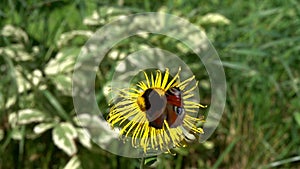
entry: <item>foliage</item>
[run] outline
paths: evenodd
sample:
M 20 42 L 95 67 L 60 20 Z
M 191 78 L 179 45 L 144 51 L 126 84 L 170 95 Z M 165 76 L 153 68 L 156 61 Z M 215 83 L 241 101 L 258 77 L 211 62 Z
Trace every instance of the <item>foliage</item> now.
M 186 18 L 204 30 L 220 55 L 225 69 L 227 81 L 227 94 L 226 109 L 221 123 L 210 140 L 202 144 L 195 144 L 188 147 L 174 149 L 175 155 L 166 154 L 144 160 L 145 165 L 156 168 L 264 168 L 276 166 L 283 167 L 296 167 L 300 165 L 300 140 L 299 136 L 300 128 L 300 84 L 299 57 L 300 45 L 300 4 L 297 0 L 279 1 L 222 1 L 214 0 L 209 2 L 189 1 L 174 1 L 152 3 L 148 1 L 123 1 L 113 2 L 50 0 L 38 2 L 30 1 L 3 1 L 0 8 L 0 121 L 0 168 L 137 168 L 140 164 L 139 159 L 130 159 L 114 155 L 106 152 L 92 142 L 84 131 L 82 126 L 76 121 L 71 94 L 71 80 L 74 63 L 82 45 L 97 29 L 119 16 L 148 11 L 163 11 Z M 96 95 L 101 110 L 107 110 L 107 99 L 102 89 L 109 81 L 116 62 L 132 52 L 147 46 L 154 46 L 177 53 L 194 69 L 198 69 L 192 58 L 193 53 L 177 41 L 164 36 L 152 35 L 148 37 L 133 37 L 119 43 L 107 54 L 105 64 L 100 66 L 101 73 L 97 74 L 96 88 L 98 88 Z M 209 104 L 210 87 L 205 72 L 200 72 L 196 75 L 200 82 L 200 90 L 206 98 L 204 102 Z

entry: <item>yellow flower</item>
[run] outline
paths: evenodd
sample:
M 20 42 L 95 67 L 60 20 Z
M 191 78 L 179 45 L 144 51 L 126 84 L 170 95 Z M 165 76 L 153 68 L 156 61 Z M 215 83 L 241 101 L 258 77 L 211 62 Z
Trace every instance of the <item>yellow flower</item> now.
M 118 93 L 119 99 L 111 109 L 108 116 L 108 121 L 111 125 L 113 127 L 117 126 L 121 128 L 120 135 L 125 136 L 125 138 L 132 137 L 132 146 L 142 148 L 145 153 L 150 150 L 155 150 L 168 151 L 172 148 L 182 146 L 181 143 L 185 137 L 185 133 L 190 132 L 197 134 L 203 133 L 202 128 L 196 126 L 196 122 L 203 121 L 203 118 L 196 118 L 188 114 L 193 113 L 197 113 L 197 109 L 204 106 L 198 103 L 188 100 L 195 96 L 191 92 L 196 89 L 198 83 L 189 89 L 186 89 L 187 85 L 194 79 L 194 76 L 180 82 L 179 74 L 181 69 L 179 68 L 178 72 L 172 79 L 167 68 L 164 73 L 157 69 L 155 77 L 151 72 L 150 78 L 144 71 L 145 81 L 137 82 L 136 86 L 128 89 L 120 89 L 120 92 Z

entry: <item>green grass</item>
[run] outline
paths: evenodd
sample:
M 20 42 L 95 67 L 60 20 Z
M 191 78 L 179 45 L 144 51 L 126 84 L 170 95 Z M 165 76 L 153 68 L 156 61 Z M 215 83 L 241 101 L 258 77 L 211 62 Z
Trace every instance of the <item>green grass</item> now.
M 183 17 L 204 29 L 224 64 L 227 83 L 227 94 L 226 107 L 220 124 L 212 137 L 208 140 L 211 147 L 206 144 L 194 144 L 185 148 L 174 150 L 177 155 L 163 154 L 158 156 L 154 168 L 268 168 L 272 167 L 283 168 L 298 168 L 300 164 L 300 124 L 296 122 L 300 112 L 300 73 L 299 69 L 300 59 L 300 4 L 297 0 L 277 1 L 266 0 L 262 1 L 224 1 L 214 0 L 209 2 L 192 0 L 165 1 L 154 3 L 148 0 L 144 1 L 121 1 L 114 3 L 107 1 L 98 3 L 91 1 L 45 1 L 38 3 L 34 1 L 14 1 L 10 0 L 0 5 L 0 26 L 1 30 L 9 24 L 22 29 L 29 39 L 17 35 L 9 36 L 0 35 L 0 50 L 11 50 L 12 52 L 0 52 L 0 130 L 4 132 L 3 139 L 0 139 L 0 168 L 63 168 L 71 158 L 53 144 L 50 130 L 40 135 L 30 138 L 35 124 L 21 125 L 14 128 L 9 120 L 9 115 L 16 111 L 28 108 L 37 108 L 52 118 L 50 122 L 58 123 L 62 121 L 74 122 L 72 118 L 75 115 L 71 96 L 62 92 L 67 90 L 57 88 L 57 84 L 67 82 L 46 73 L 46 67 L 52 59 L 56 58 L 59 52 L 72 51 L 75 56 L 87 38 L 83 36 L 73 38 L 63 47 L 57 45 L 61 34 L 75 30 L 86 30 L 95 31 L 109 21 L 112 16 L 164 9 L 169 13 Z M 77 154 L 83 168 L 137 168 L 141 165 L 139 159 L 132 159 L 110 154 L 94 144 L 92 149 L 88 149 L 80 144 L 77 139 L 76 143 L 78 150 Z M 168 50 L 179 52 L 177 48 L 171 47 L 175 42 L 166 40 L 162 36 L 143 40 L 134 37 L 117 45 L 113 48 L 123 53 L 128 54 L 136 49 L 141 42 Z M 97 76 L 96 86 L 100 88 L 103 84 L 108 82 L 116 61 L 108 58 Z M 201 17 L 208 13 L 219 13 L 230 20 L 230 24 L 206 23 L 201 23 Z M 92 14 L 94 10 L 98 11 L 105 22 L 97 26 L 88 26 L 83 24 L 83 19 Z M 41 71 L 40 81 L 38 85 L 34 85 L 29 75 L 33 75 L 35 70 Z M 105 107 L 107 103 L 103 95 L 100 91 L 97 95 L 101 107 Z M 32 86 L 22 91 L 18 91 L 26 83 Z M 18 71 L 24 82 L 19 83 L 16 77 Z M 106 11 L 110 8 L 114 8 L 117 12 L 110 14 Z M 209 98 L 210 91 L 204 88 L 205 97 Z M 70 76 L 70 71 L 62 72 L 63 77 Z M 29 54 L 29 59 L 24 59 L 24 53 Z M 186 59 L 188 63 L 192 64 L 193 60 Z

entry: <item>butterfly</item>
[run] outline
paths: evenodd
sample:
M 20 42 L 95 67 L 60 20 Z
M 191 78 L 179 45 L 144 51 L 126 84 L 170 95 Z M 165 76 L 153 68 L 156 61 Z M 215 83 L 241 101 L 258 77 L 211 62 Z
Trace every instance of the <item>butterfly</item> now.
M 147 89 L 142 96 L 144 99 L 146 112 L 146 116 L 149 122 L 149 125 L 157 129 L 162 129 L 165 121 L 167 122 L 169 127 L 172 128 L 178 127 L 178 126 L 182 125 L 185 113 L 183 103 L 182 95 L 182 91 L 177 87 L 173 87 L 169 89 L 163 94 L 159 94 L 161 93 L 156 89 Z

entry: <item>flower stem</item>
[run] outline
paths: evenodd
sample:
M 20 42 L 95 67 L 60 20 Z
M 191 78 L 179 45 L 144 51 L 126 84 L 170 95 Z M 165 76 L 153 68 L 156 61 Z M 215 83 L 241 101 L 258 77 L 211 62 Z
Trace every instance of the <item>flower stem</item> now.
M 138 168 L 143 169 L 144 169 L 144 164 L 145 160 L 144 156 L 141 158 L 140 167 Z

